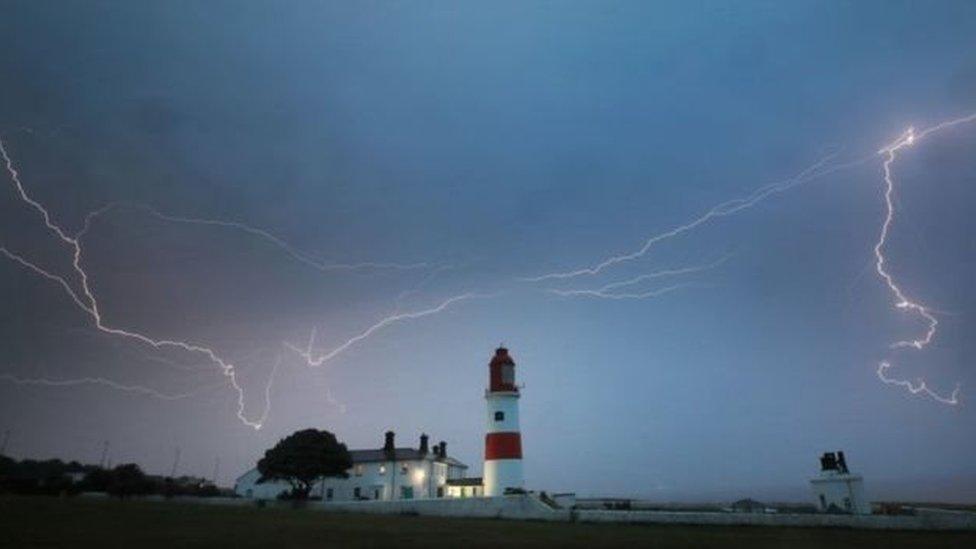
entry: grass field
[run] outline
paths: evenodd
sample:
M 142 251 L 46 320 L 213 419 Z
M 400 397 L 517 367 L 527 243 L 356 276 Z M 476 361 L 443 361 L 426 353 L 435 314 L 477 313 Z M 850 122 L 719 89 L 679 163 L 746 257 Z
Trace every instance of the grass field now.
M 364 547 L 387 546 L 410 547 L 449 547 L 546 546 L 579 547 L 609 546 L 674 547 L 787 547 L 791 549 L 822 547 L 837 549 L 844 547 L 883 548 L 976 547 L 976 532 L 892 532 L 852 530 L 751 527 L 711 527 L 551 523 L 472 519 L 449 519 L 413 516 L 379 516 L 328 514 L 320 511 L 241 507 L 227 507 L 174 503 L 28 497 L 0 497 L 0 547 L 125 547 L 130 549 L 189 547 Z

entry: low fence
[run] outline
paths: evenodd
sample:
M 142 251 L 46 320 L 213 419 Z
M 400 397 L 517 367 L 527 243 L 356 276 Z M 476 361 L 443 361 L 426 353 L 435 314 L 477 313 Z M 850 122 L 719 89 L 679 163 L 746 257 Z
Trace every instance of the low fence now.
M 575 512 L 575 519 L 582 522 L 596 522 L 738 526 L 820 527 L 896 530 L 976 530 L 976 513 L 935 513 L 911 516 L 810 514 L 780 514 L 697 512 L 637 511 L 605 510 L 581 510 Z
M 935 509 L 915 509 L 915 515 L 851 515 L 829 514 L 751 513 L 692 511 L 577 509 L 556 508 L 544 502 L 535 494 L 525 494 L 494 497 L 429 499 L 378 501 L 323 502 L 259 501 L 241 498 L 212 498 L 147 496 L 134 499 L 211 505 L 293 507 L 330 512 L 370 514 L 481 518 L 562 522 L 703 525 L 713 526 L 757 526 L 846 528 L 890 530 L 976 530 L 976 513 Z
M 976 513 L 950 512 L 935 512 L 906 516 L 870 515 L 700 512 L 612 510 L 581 510 L 552 508 L 533 494 L 495 497 L 450 499 L 338 502 L 314 504 L 308 507 L 335 512 L 390 514 L 406 514 L 431 516 L 492 518 L 573 522 L 651 524 L 667 524 L 737 526 L 820 527 L 895 530 L 976 530 Z
M 554 509 L 541 502 L 538 498 L 527 495 L 512 495 L 493 497 L 424 499 L 410 500 L 330 502 L 314 504 L 308 507 L 334 512 L 417 515 L 452 517 L 496 518 L 524 520 L 565 521 L 571 520 L 570 511 Z

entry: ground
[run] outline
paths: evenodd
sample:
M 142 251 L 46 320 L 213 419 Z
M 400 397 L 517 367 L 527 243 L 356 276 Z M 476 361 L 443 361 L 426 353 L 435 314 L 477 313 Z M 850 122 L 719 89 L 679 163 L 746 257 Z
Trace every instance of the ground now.
M 894 532 L 832 529 L 810 529 L 755 527 L 714 527 L 524 522 L 483 519 L 453 519 L 411 516 L 378 516 L 334 514 L 311 510 L 234 507 L 163 502 L 101 500 L 89 498 L 0 497 L 0 547 L 124 547 L 128 548 L 227 547 L 316 547 L 447 547 L 550 546 L 573 547 L 615 546 L 682 547 L 786 547 L 790 549 L 862 547 L 871 548 L 976 547 L 976 532 Z

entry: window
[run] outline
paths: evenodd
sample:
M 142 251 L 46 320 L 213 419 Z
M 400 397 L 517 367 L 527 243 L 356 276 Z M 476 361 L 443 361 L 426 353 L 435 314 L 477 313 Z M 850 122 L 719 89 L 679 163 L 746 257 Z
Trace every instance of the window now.
M 409 470 L 409 466 L 405 463 L 401 465 L 401 475 L 405 475 L 408 474 Z
M 843 500 L 845 509 L 849 511 L 852 509 L 851 499 L 849 497 L 845 497 Z
M 461 497 L 463 498 L 467 497 L 467 488 L 461 488 Z
M 820 502 L 822 510 L 826 510 L 827 508 L 827 504 L 826 499 L 824 494 L 820 494 L 819 497 Z
M 497 421 L 504 421 L 504 412 L 502 411 L 496 411 L 494 414 L 494 420 Z
M 514 385 L 514 367 L 511 365 L 503 365 L 501 371 L 502 383 L 509 385 Z
M 381 475 L 386 473 L 386 466 L 384 465 L 380 465 L 379 470 L 379 474 L 381 474 Z
M 358 476 L 362 476 L 364 472 L 364 465 L 362 464 L 356 464 L 355 467 L 355 475 Z
M 361 488 L 359 487 L 355 487 L 353 492 L 354 498 L 358 499 L 361 498 Z
M 376 500 L 380 500 L 380 489 L 374 489 L 374 499 Z
M 332 500 L 334 496 L 334 492 L 333 488 L 327 488 L 326 491 L 326 500 Z
M 403 486 L 401 488 L 401 499 L 413 499 L 413 487 Z
M 439 498 L 443 498 L 444 496 L 444 487 L 440 485 L 437 489 L 436 493 L 436 497 Z

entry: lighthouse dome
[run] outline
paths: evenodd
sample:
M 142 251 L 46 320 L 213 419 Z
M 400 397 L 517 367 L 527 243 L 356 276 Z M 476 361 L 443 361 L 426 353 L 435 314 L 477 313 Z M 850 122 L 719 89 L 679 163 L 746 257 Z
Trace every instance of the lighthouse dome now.
M 495 354 L 491 360 L 489 366 L 490 371 L 489 386 L 489 392 L 513 392 L 517 393 L 518 389 L 515 383 L 515 362 L 509 354 L 508 349 L 504 347 L 500 347 L 496 349 Z

